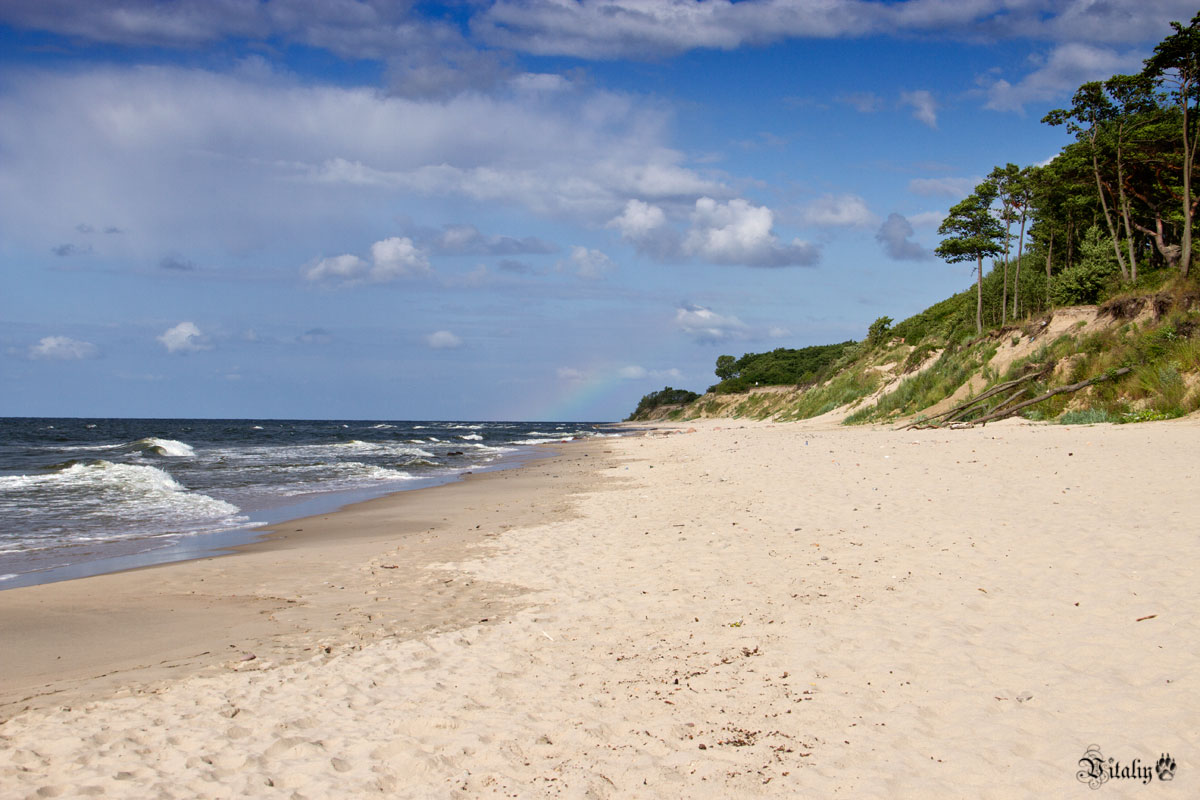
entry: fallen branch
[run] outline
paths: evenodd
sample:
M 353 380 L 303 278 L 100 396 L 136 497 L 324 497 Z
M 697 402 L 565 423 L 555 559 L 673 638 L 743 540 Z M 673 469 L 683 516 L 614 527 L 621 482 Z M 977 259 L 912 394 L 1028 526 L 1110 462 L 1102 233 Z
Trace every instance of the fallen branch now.
M 1119 369 L 1099 375 L 1084 381 L 1055 389 L 1037 397 L 1023 402 L 1002 411 L 995 411 L 975 420 L 971 421 L 970 425 L 985 424 L 990 421 L 1010 416 L 1023 409 L 1060 394 L 1071 393 L 1095 384 L 1121 376 L 1130 372 L 1132 368 L 1124 367 Z
M 970 399 L 948 410 L 927 418 L 920 419 L 905 426 L 900 430 L 936 428 L 953 422 L 994 396 L 1028 381 L 1044 376 L 1053 368 L 1053 364 L 1042 367 L 1019 378 L 994 386 L 978 396 Z

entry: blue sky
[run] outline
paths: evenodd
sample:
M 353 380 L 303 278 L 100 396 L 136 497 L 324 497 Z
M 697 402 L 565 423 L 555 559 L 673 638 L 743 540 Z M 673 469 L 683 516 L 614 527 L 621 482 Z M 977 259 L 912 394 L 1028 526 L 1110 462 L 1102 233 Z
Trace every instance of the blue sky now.
M 701 391 L 712 383 L 715 356 L 856 339 L 882 314 L 901 319 L 971 284 L 970 265 L 946 265 L 931 256 L 941 215 L 996 164 L 1045 162 L 1065 143 L 1064 132 L 1038 122 L 1085 81 L 1137 70 L 1173 20 L 1190 20 L 1195 5 L 1171 0 L 800 0 L 607 0 L 500 0 L 442 4 L 359 0 L 0 0 L 0 406 L 0 415 L 609 420 L 625 416 L 642 394 L 669 385 Z

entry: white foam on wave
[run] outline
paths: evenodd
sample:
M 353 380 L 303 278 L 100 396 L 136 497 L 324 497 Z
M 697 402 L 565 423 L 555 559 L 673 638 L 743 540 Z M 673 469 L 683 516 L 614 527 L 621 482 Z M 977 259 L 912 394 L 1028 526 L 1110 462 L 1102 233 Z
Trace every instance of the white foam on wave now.
M 335 448 L 335 452 L 344 451 L 367 453 L 380 453 L 392 455 L 406 455 L 428 457 L 433 458 L 434 454 L 423 449 L 406 444 L 391 442 L 372 443 L 359 440 L 350 441 L 328 445 L 319 445 L 305 446 L 311 449 Z
M 238 507 L 225 501 L 187 489 L 166 472 L 154 466 L 114 463 L 102 460 L 86 463 L 76 463 L 57 471 L 41 474 L 0 477 L 0 515 L 20 516 L 28 513 L 29 508 L 43 505 L 68 509 L 76 519 L 114 519 L 138 528 L 151 519 L 160 525 L 166 523 L 174 530 L 200 523 L 222 522 L 232 524 L 241 520 Z
M 483 440 L 484 436 L 478 434 L 472 433 L 472 434 L 460 435 L 457 437 L 464 440 L 475 441 Z
M 195 457 L 194 448 L 187 444 L 176 440 L 147 437 L 132 443 L 131 447 L 142 452 L 168 457 Z
M 371 426 L 371 429 L 394 429 L 395 427 L 394 425 L 383 423 L 382 423 Z

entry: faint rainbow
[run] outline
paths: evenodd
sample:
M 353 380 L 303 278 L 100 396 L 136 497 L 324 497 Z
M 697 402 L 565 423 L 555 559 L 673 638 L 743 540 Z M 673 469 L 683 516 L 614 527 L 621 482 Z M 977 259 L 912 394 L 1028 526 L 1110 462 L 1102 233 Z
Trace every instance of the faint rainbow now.
M 635 382 L 620 376 L 619 369 L 606 366 L 587 370 L 584 376 L 578 379 L 560 379 L 560 387 L 542 404 L 533 406 L 533 414 L 530 419 L 548 421 L 597 421 L 595 409 L 602 405 L 601 401 L 613 395 L 612 400 L 619 405 L 625 394 L 631 395 L 628 402 L 630 412 L 637 402 Z M 620 388 L 620 396 L 615 395 Z

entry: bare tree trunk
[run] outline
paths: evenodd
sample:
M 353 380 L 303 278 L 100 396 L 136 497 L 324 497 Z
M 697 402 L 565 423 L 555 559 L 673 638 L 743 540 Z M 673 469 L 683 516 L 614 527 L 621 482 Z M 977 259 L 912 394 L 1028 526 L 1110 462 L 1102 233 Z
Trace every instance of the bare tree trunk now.
M 1124 281 L 1129 282 L 1129 273 L 1124 258 L 1120 250 L 1118 232 L 1112 218 L 1105 195 L 1096 154 L 1095 134 L 1094 131 L 1091 135 L 1092 143 L 1092 157 L 1097 188 L 1102 208 L 1122 277 Z
M 1193 162 L 1195 154 L 1195 140 L 1189 142 L 1189 120 L 1188 115 L 1189 105 L 1188 96 L 1190 87 L 1181 87 L 1181 95 L 1183 99 L 1183 146 L 1184 150 L 1183 177 L 1183 198 L 1184 228 L 1181 239 L 1180 270 L 1182 276 L 1186 278 L 1189 272 L 1192 246 L 1192 228 L 1193 212 L 1191 202 L 1191 182 Z
M 1123 172 L 1122 149 L 1118 143 L 1117 154 L 1117 182 L 1119 195 L 1118 200 L 1124 225 L 1130 268 L 1130 280 L 1135 283 L 1137 279 L 1137 263 L 1135 255 L 1133 231 L 1131 225 L 1130 204 L 1125 189 Z
M 1006 323 L 1009 257 L 1011 230 L 1011 223 L 1008 218 L 1007 210 L 1005 213 L 1006 221 L 1004 261 L 1001 315 L 1000 324 L 1002 325 Z
M 1023 207 L 1021 217 L 1020 230 L 1018 242 L 1018 251 L 1014 281 L 1014 300 L 1012 316 L 1015 321 L 1018 317 L 1019 286 L 1021 262 L 1026 216 L 1025 207 Z
M 982 255 L 977 255 L 977 334 L 982 333 Z
M 1052 307 L 1050 290 L 1051 291 L 1052 264 L 1053 244 L 1054 239 L 1053 234 L 1053 229 L 1051 229 L 1050 237 L 1048 247 L 1046 263 L 1046 308 L 1048 309 Z

